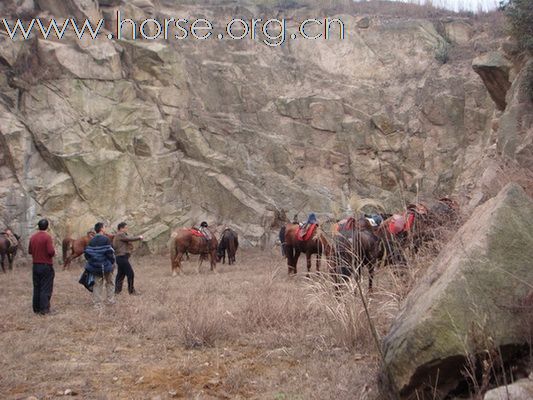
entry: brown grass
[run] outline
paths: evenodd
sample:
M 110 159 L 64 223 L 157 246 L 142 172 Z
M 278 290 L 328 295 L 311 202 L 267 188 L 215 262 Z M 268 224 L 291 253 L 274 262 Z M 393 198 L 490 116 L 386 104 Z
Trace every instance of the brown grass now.
M 81 270 L 57 271 L 52 304 L 59 314 L 46 317 L 35 316 L 31 310 L 31 272 L 29 267 L 20 267 L 13 272 L 0 276 L 0 392 L 2 399 L 18 399 L 33 395 L 39 398 L 51 398 L 69 388 L 85 399 L 143 399 L 158 396 L 162 398 L 347 399 L 378 399 L 376 378 L 379 367 L 379 356 L 362 302 L 354 281 L 348 282 L 338 291 L 329 276 L 315 273 L 306 279 L 303 256 L 297 277 L 289 278 L 284 260 L 277 249 L 272 252 L 241 251 L 236 266 L 219 265 L 217 274 L 210 273 L 204 262 L 200 275 L 196 273 L 196 257 L 186 262 L 183 276 L 172 278 L 167 256 L 133 258 L 137 288 L 142 294 L 137 297 L 121 294 L 116 305 L 97 312 L 93 309 L 90 294 L 77 281 Z M 453 229 L 447 229 L 409 260 L 409 267 L 400 275 L 392 266 L 378 269 L 375 279 L 375 293 L 368 295 L 366 271 L 362 281 L 363 295 L 368 305 L 369 315 L 379 338 L 385 335 L 404 298 L 423 274 Z
M 196 274 L 196 258 L 185 264 L 185 276 L 171 279 L 167 257 L 133 258 L 137 288 L 142 296 L 118 295 L 117 304 L 99 312 L 93 309 L 90 294 L 77 281 L 81 270 L 62 272 L 57 267 L 52 306 L 59 314 L 46 317 L 35 316 L 31 310 L 31 270 L 21 266 L 13 272 L 0 277 L 0 398 L 17 399 L 33 395 L 39 398 L 55 398 L 59 392 L 71 389 L 85 399 L 144 399 L 159 396 L 163 398 L 299 398 L 312 399 L 336 397 L 340 399 L 371 398 L 377 391 L 374 378 L 377 366 L 373 348 L 362 337 L 355 353 L 338 340 L 338 333 L 328 325 L 326 312 L 310 305 L 307 279 L 303 275 L 288 279 L 284 262 L 278 254 L 248 252 L 239 254 L 237 266 L 220 266 L 217 274 L 208 273 L 203 266 L 201 275 Z

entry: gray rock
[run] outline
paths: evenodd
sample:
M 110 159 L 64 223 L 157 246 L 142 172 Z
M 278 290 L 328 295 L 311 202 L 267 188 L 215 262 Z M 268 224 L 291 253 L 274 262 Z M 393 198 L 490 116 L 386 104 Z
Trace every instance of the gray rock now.
M 511 85 L 509 78 L 509 72 L 512 65 L 500 52 L 491 52 L 473 60 L 472 65 L 475 72 L 478 73 L 488 90 L 492 98 L 500 110 L 504 110 L 506 106 L 506 95 Z
M 466 355 L 477 355 L 487 350 L 486 344 L 489 340 L 500 352 L 505 363 L 514 363 L 521 357 L 527 357 L 527 336 L 533 327 L 530 308 L 522 306 L 531 289 L 528 283 L 533 281 L 531 262 L 533 258 L 533 237 L 530 232 L 533 221 L 533 202 L 517 184 L 509 184 L 495 197 L 476 209 L 470 218 L 441 252 L 422 281 L 409 295 L 384 342 L 385 362 L 393 383 L 399 390 L 403 398 L 423 398 L 427 389 L 429 397 L 435 391 L 443 396 L 458 386 L 464 379 L 460 371 L 466 367 L 465 360 Z
M 503 387 L 499 387 L 495 389 L 490 390 L 484 395 L 484 400 L 529 400 L 533 398 L 533 379 L 522 379 Z

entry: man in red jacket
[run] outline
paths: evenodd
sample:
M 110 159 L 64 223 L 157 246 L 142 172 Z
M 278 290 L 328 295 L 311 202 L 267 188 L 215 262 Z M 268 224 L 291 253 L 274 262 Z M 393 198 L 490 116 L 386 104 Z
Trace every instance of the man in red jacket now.
M 28 253 L 32 255 L 33 263 L 33 311 L 38 314 L 44 315 L 50 313 L 50 300 L 52 295 L 55 272 L 53 266 L 53 258 L 55 254 L 52 238 L 48 232 L 49 221 L 45 219 L 41 219 L 38 224 L 39 231 L 30 238 Z

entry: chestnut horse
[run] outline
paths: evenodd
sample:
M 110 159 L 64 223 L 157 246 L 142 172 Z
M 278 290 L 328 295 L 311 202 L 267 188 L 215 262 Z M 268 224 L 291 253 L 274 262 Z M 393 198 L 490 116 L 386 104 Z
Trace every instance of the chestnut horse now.
M 307 240 L 299 240 L 297 236 L 299 225 L 290 223 L 282 227 L 279 234 L 284 253 L 287 258 L 288 270 L 289 275 L 297 273 L 297 264 L 300 254 L 303 253 L 306 255 L 307 274 L 308 277 L 311 270 L 312 261 L 311 256 L 317 253 L 316 266 L 317 273 L 320 271 L 320 260 L 323 253 L 328 259 L 331 255 L 332 251 L 332 247 L 325 235 L 319 226 L 316 227 L 311 237 Z
M 4 262 L 5 264 L 5 258 L 7 255 L 8 262 L 8 266 L 9 270 L 13 270 L 13 263 L 18 249 L 20 245 L 20 236 L 14 234 L 14 235 L 18 242 L 16 246 L 12 246 L 11 242 L 8 239 L 5 235 L 0 235 L 0 262 L 2 270 L 4 273 L 6 272 Z
M 85 249 L 88 245 L 90 241 L 95 235 L 94 231 L 89 231 L 86 235 L 80 238 L 76 239 L 69 237 L 63 238 L 62 245 L 63 263 L 64 261 L 63 270 L 67 270 L 71 262 L 75 259 L 79 257 L 83 254 Z M 109 238 L 112 243 L 115 236 L 112 234 L 104 234 Z
M 217 259 L 217 252 L 218 242 L 212 231 L 208 228 L 211 233 L 212 238 L 209 243 L 205 237 L 195 235 L 191 229 L 187 228 L 182 228 L 172 234 L 170 243 L 171 265 L 172 276 L 176 276 L 177 274 L 181 274 L 181 261 L 185 253 L 196 254 L 200 254 L 200 260 L 198 264 L 198 274 L 200 271 L 200 263 L 205 256 L 209 256 L 211 271 L 215 272 L 215 270 Z

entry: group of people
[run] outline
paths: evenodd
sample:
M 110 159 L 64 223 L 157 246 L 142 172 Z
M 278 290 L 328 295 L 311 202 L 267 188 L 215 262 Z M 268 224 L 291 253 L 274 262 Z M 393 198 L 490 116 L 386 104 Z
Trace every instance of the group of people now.
M 85 272 L 91 282 L 90 289 L 93 294 L 93 301 L 96 308 L 101 308 L 104 302 L 111 304 L 115 303 L 115 294 L 121 293 L 124 279 L 127 278 L 128 286 L 128 292 L 132 295 L 138 294 L 134 286 L 134 272 L 129 260 L 133 247 L 132 242 L 143 240 L 143 236 L 132 237 L 128 236 L 128 225 L 124 222 L 119 223 L 117 227 L 118 232 L 114 237 L 112 242 L 106 234 L 105 223 L 99 222 L 94 225 L 95 235 L 88 244 L 84 252 L 86 261 Z M 33 311 L 38 314 L 46 315 L 51 313 L 50 302 L 52 296 L 55 273 L 53 266 L 53 260 L 55 253 L 52 237 L 48 232 L 50 222 L 46 219 L 41 219 L 38 223 L 38 232 L 32 235 L 29 242 L 28 252 L 32 256 L 33 292 Z M 117 274 L 115 280 L 113 280 L 115 262 L 117 266 Z

